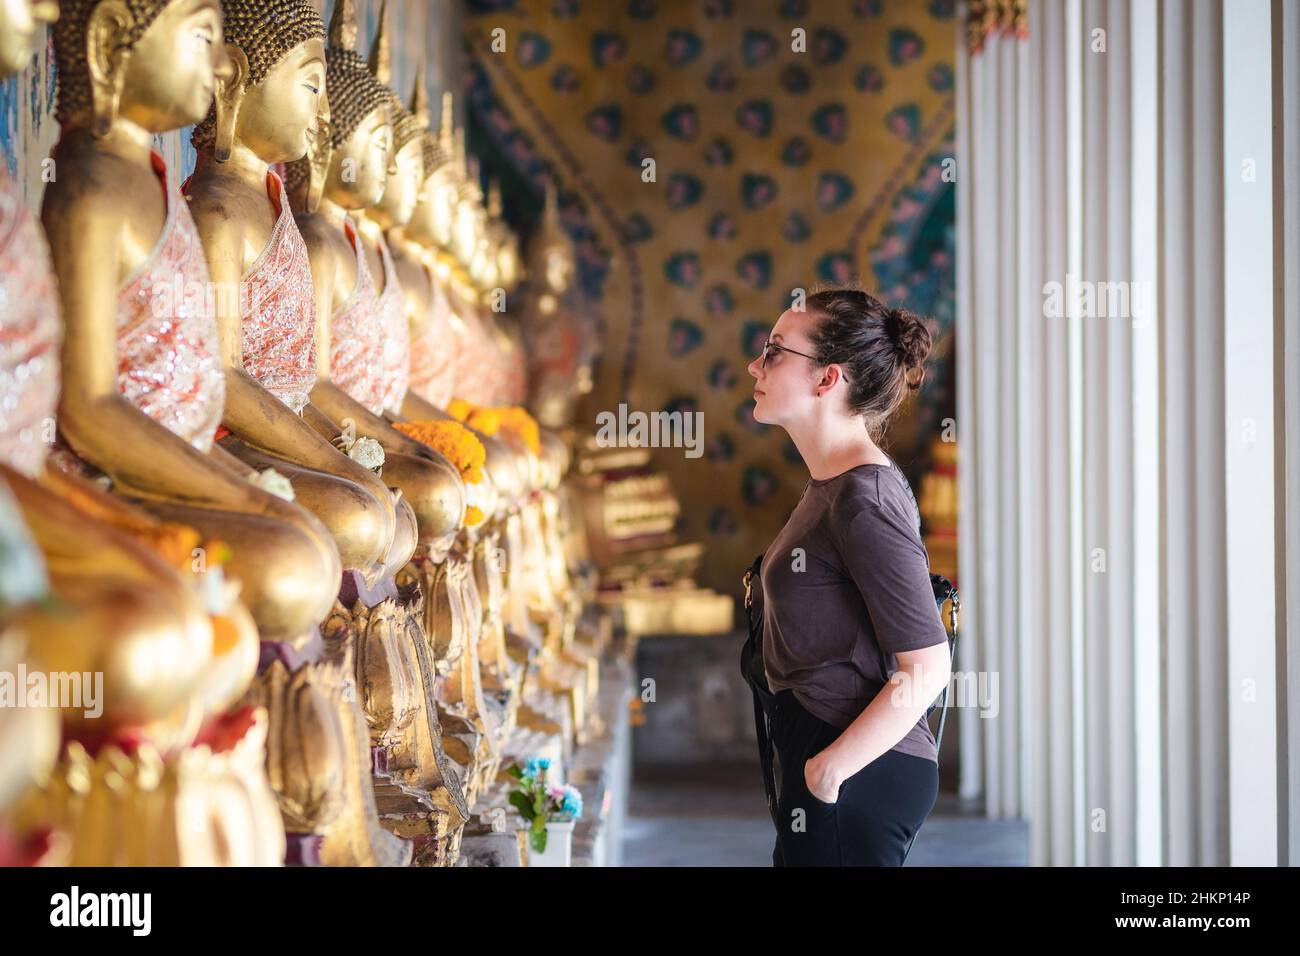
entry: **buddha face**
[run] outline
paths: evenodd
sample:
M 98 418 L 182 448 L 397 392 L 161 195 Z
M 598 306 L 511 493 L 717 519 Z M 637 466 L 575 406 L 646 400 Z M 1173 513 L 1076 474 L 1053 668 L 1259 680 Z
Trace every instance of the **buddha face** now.
M 42 27 L 56 21 L 58 16 L 58 6 L 56 0 L 0 0 L 0 76 L 5 76 L 23 69 L 29 64 L 35 51 L 38 37 L 44 37 Z
M 417 138 L 405 144 L 398 152 L 395 161 L 396 171 L 389 175 L 383 194 L 377 207 L 388 226 L 405 226 L 411 219 L 419 199 L 423 176 L 423 157 L 421 141 Z
M 152 132 L 162 132 L 200 121 L 207 115 L 218 79 L 230 79 L 234 68 L 223 47 L 222 12 L 219 0 L 176 0 L 168 4 L 140 38 L 127 58 L 118 115 Z M 113 20 L 124 8 L 111 0 L 98 6 L 90 18 L 90 32 L 111 45 L 115 35 Z
M 376 107 L 363 120 L 352 134 L 332 152 L 325 190 L 326 196 L 346 209 L 361 209 L 373 206 L 379 201 L 386 187 L 392 142 L 392 131 L 389 113 L 386 107 Z
M 479 250 L 478 245 L 479 232 L 475 204 L 470 196 L 466 195 L 459 198 L 456 205 L 452 237 L 453 253 L 467 268 Z
M 268 163 L 295 161 L 306 155 L 310 139 L 316 130 L 325 80 L 324 44 L 319 38 L 312 38 L 295 47 L 274 66 L 261 82 L 247 87 L 239 108 L 237 135 L 257 156 Z
M 498 274 L 501 284 L 508 289 L 513 288 L 518 278 L 518 255 L 513 239 L 509 237 L 501 243 L 497 257 Z
M 494 239 L 488 235 L 480 234 L 476 244 L 475 254 L 470 263 L 469 268 L 470 277 L 482 288 L 487 289 L 496 287 L 498 278 L 496 265 L 497 249 Z
M 430 240 L 444 249 L 450 246 L 457 194 L 452 167 L 448 164 L 444 164 L 433 171 L 425 181 L 411 223 L 412 231 L 422 238 Z
M 547 250 L 545 258 L 545 273 L 548 286 L 556 293 L 563 293 L 568 287 L 572 277 L 572 262 L 566 250 L 557 246 L 553 246 Z

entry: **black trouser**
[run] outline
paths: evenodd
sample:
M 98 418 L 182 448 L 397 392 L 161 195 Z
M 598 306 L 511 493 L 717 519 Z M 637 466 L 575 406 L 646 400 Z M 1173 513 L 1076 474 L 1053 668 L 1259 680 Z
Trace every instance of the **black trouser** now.
M 777 761 L 776 776 L 778 784 L 778 835 L 772 859 L 776 866 L 902 866 L 906 846 L 934 806 L 938 792 L 938 766 L 933 760 L 889 750 L 843 782 L 836 803 L 826 803 L 809 793 L 804 776 L 804 763 L 834 741 L 843 731 L 805 711 L 790 690 L 779 691 L 772 719 L 772 739 Z

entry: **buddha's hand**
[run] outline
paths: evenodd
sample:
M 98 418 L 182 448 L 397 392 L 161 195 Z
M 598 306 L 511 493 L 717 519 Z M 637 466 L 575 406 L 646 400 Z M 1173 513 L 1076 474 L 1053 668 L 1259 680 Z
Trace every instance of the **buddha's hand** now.
M 805 784 L 812 796 L 825 803 L 836 804 L 843 779 L 827 751 L 823 751 L 806 761 L 804 768 Z

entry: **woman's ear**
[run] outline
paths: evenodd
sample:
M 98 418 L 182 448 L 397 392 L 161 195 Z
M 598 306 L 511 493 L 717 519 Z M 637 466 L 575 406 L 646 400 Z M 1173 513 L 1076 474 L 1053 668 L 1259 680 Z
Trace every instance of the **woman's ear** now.
M 833 389 L 844 378 L 842 368 L 837 364 L 830 364 L 823 368 L 817 382 L 817 394 L 820 396 Z
M 216 125 L 215 129 L 214 158 L 219 162 L 227 161 L 231 153 L 239 109 L 245 94 L 250 69 L 246 56 L 237 43 L 225 42 L 225 51 L 233 67 L 232 76 L 218 81 L 214 104 Z

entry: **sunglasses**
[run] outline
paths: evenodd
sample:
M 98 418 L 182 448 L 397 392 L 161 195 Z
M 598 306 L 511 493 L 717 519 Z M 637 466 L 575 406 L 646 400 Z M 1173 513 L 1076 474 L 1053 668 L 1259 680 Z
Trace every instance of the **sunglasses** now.
M 779 351 L 788 352 L 795 355 L 808 358 L 814 361 L 818 361 L 815 356 L 800 352 L 775 343 L 766 338 L 763 345 L 760 366 L 765 369 L 767 361 L 771 354 Z

